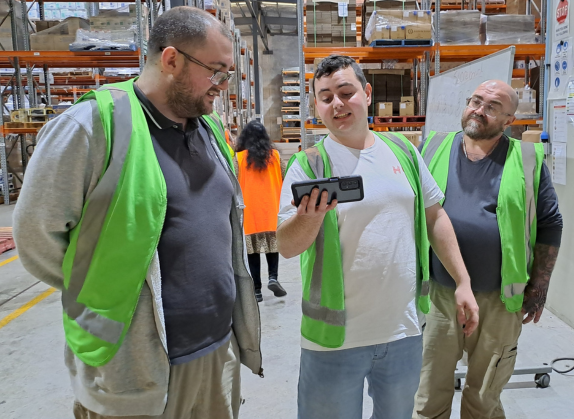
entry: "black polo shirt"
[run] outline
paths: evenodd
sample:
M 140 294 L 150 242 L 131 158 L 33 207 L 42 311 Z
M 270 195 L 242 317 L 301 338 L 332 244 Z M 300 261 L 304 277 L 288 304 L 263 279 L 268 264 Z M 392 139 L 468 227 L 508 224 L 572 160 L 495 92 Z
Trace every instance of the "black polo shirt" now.
M 182 364 L 208 354 L 227 342 L 231 334 L 232 312 L 236 296 L 236 292 L 232 262 L 232 230 L 230 218 L 234 191 L 230 178 L 220 162 L 210 141 L 207 129 L 202 120 L 197 118 L 187 120 L 186 128 L 164 116 L 134 84 L 135 90 L 146 116 L 155 152 L 167 186 L 167 210 L 158 249 L 162 279 L 162 296 L 169 356 L 171 364 Z

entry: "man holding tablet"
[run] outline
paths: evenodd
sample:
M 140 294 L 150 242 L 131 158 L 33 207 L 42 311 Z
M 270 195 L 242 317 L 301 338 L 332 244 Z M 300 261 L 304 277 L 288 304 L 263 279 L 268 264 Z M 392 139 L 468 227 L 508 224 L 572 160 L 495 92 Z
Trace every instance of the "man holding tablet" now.
M 330 134 L 314 147 L 296 154 L 290 162 L 282 190 L 277 236 L 279 252 L 288 258 L 300 255 L 303 287 L 302 348 L 298 403 L 299 419 L 333 418 L 348 419 L 362 417 L 362 396 L 366 377 L 374 404 L 373 418 L 407 419 L 411 417 L 421 368 L 422 346 L 420 312 L 428 312 L 429 246 L 433 249 L 457 283 L 456 302 L 460 326 L 469 336 L 478 325 L 478 309 L 450 220 L 438 202 L 444 197 L 414 146 L 402 135 L 390 133 L 379 134 L 369 131 L 367 116 L 372 90 L 356 62 L 347 56 L 330 56 L 319 64 L 312 79 L 316 107 Z M 315 189 L 295 207 L 291 187 L 292 183 L 318 178 L 340 177 L 360 174 L 364 190 L 364 199 L 339 205 L 323 191 L 318 205 L 319 190 Z

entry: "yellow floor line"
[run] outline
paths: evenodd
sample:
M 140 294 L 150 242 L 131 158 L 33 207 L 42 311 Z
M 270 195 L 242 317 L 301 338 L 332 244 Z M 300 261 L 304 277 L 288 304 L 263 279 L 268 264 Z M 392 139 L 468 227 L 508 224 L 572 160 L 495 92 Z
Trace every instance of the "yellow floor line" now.
M 23 305 L 12 313 L 0 320 L 0 329 L 2 328 L 15 319 L 24 313 L 32 307 L 49 296 L 57 290 L 54 288 L 50 288 L 32 300 L 27 303 Z
M 4 261 L 0 262 L 0 267 L 1 267 L 9 263 L 18 259 L 20 257 L 17 255 Z

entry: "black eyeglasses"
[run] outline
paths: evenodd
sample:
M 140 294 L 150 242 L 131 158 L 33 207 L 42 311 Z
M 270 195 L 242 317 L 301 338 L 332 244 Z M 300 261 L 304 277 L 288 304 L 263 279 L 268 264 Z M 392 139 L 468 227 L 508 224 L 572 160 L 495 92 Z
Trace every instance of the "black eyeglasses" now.
M 208 66 L 186 53 L 182 51 L 177 48 L 173 47 L 175 49 L 187 59 L 191 62 L 196 64 L 200 66 L 213 72 L 213 74 L 210 78 L 211 83 L 214 85 L 220 85 L 226 81 L 231 81 L 235 73 L 229 72 L 222 72 L 218 70 L 212 68 Z M 166 47 L 160 47 L 160 51 L 163 51 Z
M 501 115 L 510 116 L 514 116 L 511 114 L 503 113 L 501 108 L 497 105 L 498 106 L 493 106 L 493 104 L 484 101 L 475 96 L 466 99 L 467 107 L 473 110 L 477 110 L 483 107 L 485 114 L 490 117 L 495 118 Z

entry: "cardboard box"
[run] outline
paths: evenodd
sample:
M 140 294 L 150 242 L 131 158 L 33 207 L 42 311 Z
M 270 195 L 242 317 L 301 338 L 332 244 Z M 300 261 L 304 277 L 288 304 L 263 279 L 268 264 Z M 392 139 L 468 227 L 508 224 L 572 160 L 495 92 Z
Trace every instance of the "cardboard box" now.
M 390 26 L 381 26 L 377 25 L 374 32 L 369 41 L 371 42 L 375 40 L 388 39 L 390 39 Z
M 542 131 L 536 130 L 527 130 L 522 133 L 522 141 L 534 143 L 538 143 L 542 141 L 540 139 Z
M 407 138 L 415 147 L 418 147 L 422 141 L 422 132 L 420 131 L 395 131 L 396 134 L 401 134 Z
M 61 22 L 57 20 L 49 20 L 41 21 L 39 20 L 35 22 L 36 30 L 36 32 L 40 32 L 55 26 L 59 25 Z
M 406 75 L 406 70 L 404 69 L 370 69 L 366 72 L 369 74 L 378 74 L 397 75 Z
M 414 102 L 414 96 L 402 96 L 401 98 L 401 102 Z
M 521 89 L 525 87 L 525 82 L 523 78 L 513 78 L 511 81 L 511 87 L 515 89 Z
M 432 22 L 432 12 L 429 10 L 416 10 L 412 12 L 415 18 L 417 23 L 424 24 L 431 24 Z
M 406 30 L 406 26 L 392 26 L 391 24 L 390 31 L 390 38 L 388 39 L 395 40 L 401 40 L 405 39 Z
M 382 117 L 393 116 L 393 103 L 391 102 L 378 102 L 376 108 L 377 112 L 377 116 Z
M 401 101 L 399 105 L 399 115 L 402 116 L 414 116 L 415 114 L 414 106 L 414 102 L 405 102 Z
M 405 39 L 413 39 L 428 40 L 432 39 L 432 24 L 413 24 L 406 27 Z

